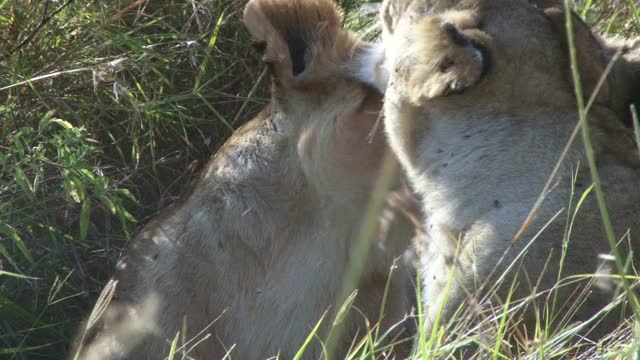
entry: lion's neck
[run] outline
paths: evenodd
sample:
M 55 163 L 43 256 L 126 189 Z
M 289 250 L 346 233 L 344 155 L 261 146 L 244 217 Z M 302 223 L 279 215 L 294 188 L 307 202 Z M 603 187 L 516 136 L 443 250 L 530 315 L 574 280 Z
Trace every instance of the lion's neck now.
M 416 144 L 417 160 L 410 176 L 415 189 L 422 195 L 425 215 L 440 218 L 455 228 L 464 228 L 487 212 L 514 204 L 533 203 L 542 190 L 575 124 L 567 118 L 542 114 L 516 114 L 498 113 L 469 115 L 468 111 L 443 115 L 433 111 L 424 125 L 428 127 Z M 580 152 L 570 153 L 560 177 L 570 175 L 572 167 L 580 156 Z M 565 191 L 557 187 L 555 191 Z

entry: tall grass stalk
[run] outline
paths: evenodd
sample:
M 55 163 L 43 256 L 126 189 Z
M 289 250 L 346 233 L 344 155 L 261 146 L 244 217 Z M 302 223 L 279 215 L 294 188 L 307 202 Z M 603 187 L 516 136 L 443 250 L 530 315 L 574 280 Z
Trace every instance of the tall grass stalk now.
M 640 122 L 638 118 L 638 114 L 637 109 L 635 105 L 631 105 L 632 118 L 633 122 L 634 130 L 639 153 L 640 153 Z
M 375 183 L 373 189 L 360 229 L 350 253 L 350 261 L 344 276 L 343 281 L 342 289 L 337 299 L 336 304 L 343 304 L 355 290 L 365 267 L 378 226 L 378 219 L 382 211 L 386 197 L 390 189 L 394 179 L 398 172 L 398 165 L 393 155 L 387 150 L 381 163 L 381 167 Z M 336 346 L 342 335 L 343 331 L 343 326 L 339 322 L 331 331 L 327 343 L 327 359 L 332 360 Z
M 582 130 L 582 137 L 599 208 L 608 241 L 613 254 L 618 272 L 621 274 L 623 286 L 629 301 L 635 313 L 637 319 L 640 319 L 640 304 L 637 298 L 630 289 L 629 281 L 626 276 L 626 272 L 623 260 L 617 245 L 616 237 L 607 207 L 603 189 L 597 167 L 594 149 L 591 139 L 590 129 L 588 121 L 588 111 L 585 105 L 582 84 L 580 76 L 574 35 L 572 6 L 570 0 L 564 0 L 564 6 L 566 21 L 566 26 L 570 55 L 571 70 L 572 72 L 580 122 Z

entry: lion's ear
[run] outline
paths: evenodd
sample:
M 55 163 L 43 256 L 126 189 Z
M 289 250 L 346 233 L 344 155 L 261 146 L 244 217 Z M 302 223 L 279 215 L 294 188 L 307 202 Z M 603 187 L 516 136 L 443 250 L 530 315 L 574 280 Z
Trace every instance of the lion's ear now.
M 270 66 L 276 78 L 283 84 L 287 84 L 304 79 L 314 65 L 314 61 L 318 54 L 330 47 L 340 30 L 342 17 L 334 4 L 327 0 L 251 0 L 247 5 L 244 12 L 244 22 L 249 32 L 257 42 L 264 46 L 263 61 Z
M 382 21 L 383 27 L 383 36 L 389 36 L 394 33 L 398 23 L 412 2 L 412 0 L 384 0 L 380 7 L 380 13 L 379 17 Z
M 607 65 L 601 43 L 592 32 L 587 24 L 576 14 L 572 13 L 572 21 L 574 33 L 574 40 L 580 77 L 584 93 L 587 98 L 591 95 L 604 72 Z M 550 21 L 555 31 L 559 34 L 558 39 L 569 60 L 569 46 L 566 28 L 566 19 L 564 11 L 556 7 L 550 7 L 543 10 L 544 14 Z M 606 98 L 608 95 L 608 90 L 604 85 L 599 91 L 598 98 Z

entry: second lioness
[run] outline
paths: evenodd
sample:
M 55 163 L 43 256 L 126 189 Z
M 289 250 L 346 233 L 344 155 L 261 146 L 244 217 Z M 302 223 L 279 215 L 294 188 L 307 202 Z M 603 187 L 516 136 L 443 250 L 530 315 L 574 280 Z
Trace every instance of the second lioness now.
M 364 65 L 386 63 L 389 79 L 385 102 L 385 126 L 392 146 L 423 202 L 425 235 L 421 257 L 427 331 L 431 331 L 440 314 L 444 322 L 450 320 L 461 304 L 474 304 L 475 315 L 489 303 L 487 295 L 498 289 L 499 298 L 505 302 L 510 285 L 515 284 L 512 299 L 534 298 L 538 317 L 527 317 L 525 322 L 531 336 L 537 320 L 541 328 L 558 329 L 576 319 L 585 321 L 612 302 L 614 294 L 605 286 L 592 286 L 592 278 L 575 276 L 603 271 L 601 254 L 611 253 L 591 184 L 591 178 L 582 144 L 577 143 L 569 150 L 541 207 L 528 219 L 579 118 L 570 68 L 563 12 L 550 1 L 505 0 L 429 1 L 419 5 L 403 0 L 388 0 L 383 7 L 383 21 L 391 22 L 385 62 L 361 61 Z M 612 105 L 613 83 L 605 82 L 589 112 L 595 156 L 620 249 L 624 257 L 632 249 L 640 249 L 640 160 L 630 130 Z M 575 38 L 583 88 L 588 97 L 607 66 L 601 45 L 584 24 L 577 22 Z M 441 57 L 444 51 L 412 51 L 422 40 L 447 36 L 461 58 L 450 59 L 451 66 L 434 69 L 431 75 L 419 77 L 417 70 Z M 444 83 L 421 87 L 416 85 L 416 79 L 426 85 L 434 79 L 466 78 L 469 73 L 455 70 L 456 61 L 475 60 L 481 76 L 456 88 Z M 618 323 L 619 319 L 613 314 L 591 321 L 583 330 L 588 336 L 599 337 Z M 441 27 L 420 25 L 437 17 Z M 575 202 L 583 196 L 587 198 L 578 208 Z M 459 92 L 437 91 L 438 87 Z

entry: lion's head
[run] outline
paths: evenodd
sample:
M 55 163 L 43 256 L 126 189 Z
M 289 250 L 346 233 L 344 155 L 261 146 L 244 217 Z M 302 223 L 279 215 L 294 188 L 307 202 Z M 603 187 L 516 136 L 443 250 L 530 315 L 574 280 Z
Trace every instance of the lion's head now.
M 249 3 L 245 11 L 245 23 L 249 31 L 264 51 L 263 60 L 269 67 L 272 79 L 272 106 L 277 114 L 275 122 L 298 139 L 297 152 L 307 177 L 323 190 L 331 189 L 330 196 L 348 201 L 355 195 L 362 194 L 368 195 L 367 190 L 373 179 L 371 173 L 375 171 L 386 147 L 381 133 L 370 136 L 382 105 L 380 93 L 353 76 L 350 65 L 354 56 L 368 49 L 368 45 L 357 38 L 352 32 L 342 29 L 342 16 L 333 3 L 319 0 L 297 1 L 275 0 L 255 0 Z
M 391 93 L 416 88 L 410 98 L 421 96 L 427 99 L 468 89 L 468 96 L 460 97 L 459 102 L 491 103 L 493 107 L 499 106 L 505 109 L 522 109 L 527 106 L 539 106 L 542 102 L 564 106 L 575 96 L 570 68 L 564 13 L 558 1 L 530 0 L 473 0 L 442 1 L 416 2 L 404 6 L 394 5 L 407 10 L 398 15 L 400 19 L 392 32 L 393 49 L 406 49 L 389 55 L 394 58 L 394 67 L 390 69 L 390 76 L 398 81 Z M 574 17 L 575 40 L 582 84 L 587 97 L 593 92 L 606 66 L 605 55 L 598 40 L 578 17 Z M 446 71 L 433 71 L 430 75 L 419 69 L 441 63 L 441 57 L 451 58 L 451 63 L 468 64 L 457 71 L 450 71 L 445 78 Z M 600 89 L 600 99 L 606 99 L 609 90 L 606 83 Z M 435 47 L 433 39 L 442 39 L 447 42 L 448 47 Z M 416 87 L 418 83 L 424 86 L 421 91 Z M 396 2 L 407 2 L 390 0 L 388 6 Z M 471 71 L 472 65 L 475 59 L 475 69 Z M 458 102 L 448 98 L 447 102 Z

